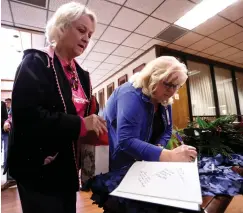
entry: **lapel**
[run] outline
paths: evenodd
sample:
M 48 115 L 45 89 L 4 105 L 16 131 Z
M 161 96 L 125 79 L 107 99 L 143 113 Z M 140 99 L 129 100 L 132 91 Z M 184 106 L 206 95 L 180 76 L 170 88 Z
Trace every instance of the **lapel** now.
M 90 80 L 89 74 L 88 72 L 83 70 L 76 62 L 75 60 L 76 69 L 79 77 L 79 79 L 81 84 L 88 100 L 89 100 L 89 103 L 85 113 L 85 116 L 88 116 L 90 114 L 91 104 L 92 100 L 91 102 L 92 90 Z
M 57 74 L 58 82 L 59 80 L 60 89 L 62 93 L 67 109 L 67 112 L 74 114 L 76 114 L 76 110 L 72 100 L 72 93 L 70 85 L 69 87 L 69 82 L 64 72 L 61 64 L 56 55 L 54 53 L 54 60 L 53 58 L 54 64 L 53 64 L 54 66 Z
M 89 100 L 90 100 L 92 92 L 91 89 L 89 74 L 89 73 L 83 70 L 76 62 L 75 60 L 76 69 L 79 77 L 79 79 L 81 84 L 86 95 Z
M 61 64 L 56 55 L 53 48 L 50 46 L 37 50 L 46 53 L 49 57 L 51 60 L 53 57 L 54 64 L 53 64 L 57 74 L 57 76 L 60 86 L 61 91 L 67 108 L 67 111 L 76 114 L 76 110 L 72 100 L 72 93 L 71 89 L 69 85 L 68 79 L 67 79 Z M 77 63 L 75 59 L 74 59 L 79 79 L 87 98 L 91 102 L 92 89 L 91 87 L 89 73 L 83 70 Z M 85 115 L 87 116 L 89 113 L 91 107 L 91 103 L 88 105 Z M 47 67 L 50 67 L 50 63 L 49 61 Z
M 167 111 L 167 107 L 164 106 L 160 104 L 159 108 L 160 106 L 160 111 L 162 119 L 162 120 L 164 124 L 165 130 L 167 127 L 168 123 L 166 109 Z

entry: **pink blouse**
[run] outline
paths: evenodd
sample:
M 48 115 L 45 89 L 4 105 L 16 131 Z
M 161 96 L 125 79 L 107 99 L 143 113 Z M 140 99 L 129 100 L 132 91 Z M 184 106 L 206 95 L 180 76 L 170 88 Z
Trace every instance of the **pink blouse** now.
M 87 131 L 83 118 L 85 114 L 85 112 L 88 106 L 89 102 L 88 98 L 87 98 L 82 86 L 79 80 L 78 81 L 78 88 L 77 90 L 73 90 L 72 88 L 72 100 L 76 109 L 77 115 L 79 115 L 81 119 L 81 123 L 80 136 L 85 136 L 87 132 Z M 65 74 L 69 82 L 71 81 L 72 76 L 70 72 L 67 67 L 68 66 L 66 62 L 59 58 L 59 60 L 61 63 Z M 72 60 L 70 65 L 73 71 L 74 70 L 75 70 L 77 74 L 76 67 L 74 60 Z

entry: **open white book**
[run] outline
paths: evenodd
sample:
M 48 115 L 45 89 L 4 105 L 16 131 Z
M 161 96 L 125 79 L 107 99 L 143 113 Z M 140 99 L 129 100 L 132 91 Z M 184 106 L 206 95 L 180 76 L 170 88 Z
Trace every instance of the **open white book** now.
M 158 204 L 199 211 L 200 209 L 200 204 L 202 204 L 202 198 L 199 177 L 198 171 L 197 162 L 192 163 L 158 162 L 149 162 L 144 161 L 140 162 L 135 162 L 129 170 L 124 178 L 120 184 L 110 195 L 131 199 L 136 200 Z

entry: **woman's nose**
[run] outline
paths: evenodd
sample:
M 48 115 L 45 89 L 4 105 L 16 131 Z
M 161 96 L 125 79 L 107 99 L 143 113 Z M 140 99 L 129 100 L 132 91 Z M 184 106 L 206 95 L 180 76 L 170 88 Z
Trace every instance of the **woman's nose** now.
M 89 40 L 89 38 L 88 34 L 84 34 L 83 38 L 82 36 L 82 41 L 86 42 L 86 44 Z

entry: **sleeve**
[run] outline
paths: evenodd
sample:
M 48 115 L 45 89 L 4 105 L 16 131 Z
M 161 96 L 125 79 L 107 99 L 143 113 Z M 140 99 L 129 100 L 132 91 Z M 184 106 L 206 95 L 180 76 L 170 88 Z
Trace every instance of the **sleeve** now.
M 87 129 L 85 125 L 84 120 L 81 116 L 80 119 L 81 117 L 81 123 L 80 136 L 81 137 L 85 136 L 87 133 Z
M 68 142 L 72 140 L 76 140 L 79 136 L 81 127 L 81 120 L 79 116 L 75 115 L 67 114 L 63 112 L 50 112 L 45 106 L 46 100 L 48 95 L 45 91 L 45 88 L 48 88 L 50 81 L 45 71 L 46 67 L 42 60 L 36 56 L 32 54 L 28 54 L 23 60 L 21 64 L 18 68 L 15 80 L 14 86 L 12 94 L 12 108 L 13 118 L 16 126 L 17 121 L 22 124 L 22 128 L 26 128 L 23 126 L 27 125 L 29 131 L 33 131 L 41 136 L 43 133 L 49 137 L 55 138 L 56 134 L 57 135 L 62 138 L 63 137 L 71 140 L 61 140 Z M 53 97 L 48 97 L 50 99 Z
M 3 129 L 3 126 L 5 122 L 8 118 L 8 115 L 6 105 L 2 100 L 1 103 L 1 129 Z
M 159 144 L 165 147 L 168 143 L 171 137 L 172 133 L 172 112 L 171 105 L 169 105 L 165 111 L 166 122 L 167 122 L 166 128 L 164 134 L 162 135 L 160 141 L 159 139 Z
M 95 114 L 98 115 L 99 111 L 99 104 L 96 98 L 94 97 L 96 104 L 96 110 Z
M 6 123 L 10 123 L 8 124 L 12 125 L 12 115 L 8 115 L 8 119 L 6 120 L 4 124 Z
M 90 102 L 91 100 L 91 106 L 89 114 L 91 115 L 94 114 L 98 115 L 99 110 L 99 106 L 98 102 L 95 97 L 95 96 L 92 95 L 91 98 Z
M 117 132 L 118 142 L 122 150 L 138 160 L 153 161 L 159 161 L 160 155 L 162 151 L 162 148 L 148 143 L 139 139 L 141 131 L 147 131 L 147 129 L 142 129 L 142 119 L 144 119 L 139 112 L 143 111 L 142 107 L 144 107 L 140 101 L 138 96 L 135 93 L 129 92 L 118 97 L 117 108 Z

